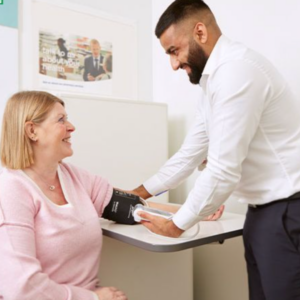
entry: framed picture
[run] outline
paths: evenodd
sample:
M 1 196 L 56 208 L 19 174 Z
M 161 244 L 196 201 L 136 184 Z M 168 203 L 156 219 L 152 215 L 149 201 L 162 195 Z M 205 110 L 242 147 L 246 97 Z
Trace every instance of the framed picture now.
M 20 30 L 20 89 L 48 90 L 55 93 L 72 94 L 83 94 L 97 96 L 110 96 L 114 98 L 137 99 L 137 31 L 135 22 L 119 18 L 84 6 L 76 5 L 70 2 L 64 1 L 36 0 L 21 0 L 20 4 L 22 16 Z

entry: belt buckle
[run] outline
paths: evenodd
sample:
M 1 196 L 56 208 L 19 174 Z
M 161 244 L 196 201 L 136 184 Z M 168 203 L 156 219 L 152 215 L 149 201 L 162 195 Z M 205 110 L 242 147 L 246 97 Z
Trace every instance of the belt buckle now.
M 257 208 L 258 206 L 254 204 L 249 204 L 247 205 L 251 208 Z

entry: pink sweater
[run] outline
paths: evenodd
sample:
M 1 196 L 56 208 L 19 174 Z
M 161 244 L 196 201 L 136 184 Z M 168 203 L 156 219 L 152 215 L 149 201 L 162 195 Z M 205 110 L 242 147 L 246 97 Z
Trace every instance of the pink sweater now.
M 3 169 L 0 175 L 0 299 L 13 300 L 94 300 L 96 295 L 92 292 L 98 283 L 97 277 L 102 243 L 102 232 L 99 222 L 99 218 L 111 198 L 113 188 L 107 181 L 98 176 L 94 176 L 69 164 L 61 163 L 59 170 L 59 176 L 64 194 L 68 204 L 63 206 L 59 206 L 50 201 L 33 181 L 21 170 Z

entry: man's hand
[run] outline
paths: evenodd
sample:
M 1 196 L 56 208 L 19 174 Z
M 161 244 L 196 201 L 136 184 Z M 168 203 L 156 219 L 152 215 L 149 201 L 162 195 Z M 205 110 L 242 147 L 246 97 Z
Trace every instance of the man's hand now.
M 176 226 L 173 222 L 172 220 L 168 220 L 162 217 L 154 216 L 151 214 L 144 212 L 140 212 L 139 215 L 142 218 L 147 219 L 147 221 L 141 221 L 141 224 L 148 228 L 151 231 L 157 234 L 163 235 L 164 236 L 173 237 L 175 238 L 180 236 L 184 231 Z M 215 213 L 205 218 L 203 221 L 215 221 L 219 219 L 222 215 L 224 211 L 225 206 L 223 205 L 219 207 L 219 208 Z
M 140 186 L 136 188 L 133 190 L 129 191 L 129 192 L 138 196 L 146 200 L 147 199 L 153 196 L 147 191 L 143 185 L 140 185 Z
M 151 231 L 157 234 L 163 235 L 164 236 L 173 237 L 175 238 L 180 236 L 184 231 L 179 228 L 174 224 L 172 220 L 168 220 L 162 217 L 154 216 L 151 214 L 145 212 L 141 212 L 140 211 L 139 216 L 145 219 L 147 219 L 147 221 L 141 221 L 141 224 L 148 228 Z
M 223 205 L 221 205 L 218 210 L 214 213 L 210 215 L 204 219 L 202 220 L 205 221 L 215 221 L 219 219 L 219 217 L 220 219 L 224 211 L 225 206 Z

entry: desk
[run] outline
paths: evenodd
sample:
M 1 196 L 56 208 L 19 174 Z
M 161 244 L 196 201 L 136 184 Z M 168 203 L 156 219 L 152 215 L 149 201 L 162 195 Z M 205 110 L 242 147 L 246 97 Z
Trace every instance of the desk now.
M 200 222 L 200 231 L 196 236 L 189 240 L 184 240 L 174 239 L 170 240 L 158 237 L 152 234 L 143 226 L 138 224 L 133 226 L 123 225 L 119 225 L 103 219 L 100 220 L 104 237 L 102 256 L 100 268 L 100 275 L 101 283 L 105 286 L 115 286 L 125 291 L 129 300 L 193 300 L 193 280 L 194 274 L 193 248 L 203 245 L 224 240 L 241 235 L 245 217 L 244 215 L 229 213 L 224 213 L 221 219 L 217 221 L 206 221 Z M 190 228 L 189 233 L 193 234 L 196 228 Z
M 220 220 L 216 221 L 206 221 L 200 222 L 200 229 L 198 234 L 194 235 L 197 231 L 197 225 L 196 225 L 184 233 L 183 238 L 185 239 L 167 239 L 163 237 L 159 237 L 152 234 L 142 225 L 138 224 L 132 226 L 116 224 L 107 220 L 101 219 L 101 224 L 104 235 L 125 243 L 131 245 L 153 252 L 172 252 L 184 250 L 215 242 L 222 242 L 227 239 L 242 235 L 242 231 L 245 219 L 244 215 L 225 212 Z M 187 239 L 189 236 L 195 236 L 190 239 Z

